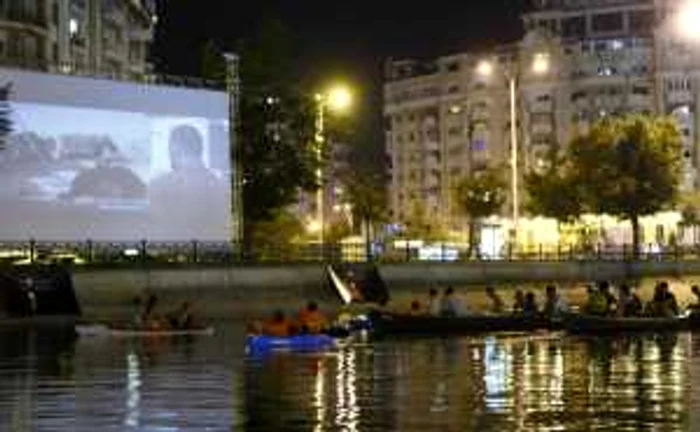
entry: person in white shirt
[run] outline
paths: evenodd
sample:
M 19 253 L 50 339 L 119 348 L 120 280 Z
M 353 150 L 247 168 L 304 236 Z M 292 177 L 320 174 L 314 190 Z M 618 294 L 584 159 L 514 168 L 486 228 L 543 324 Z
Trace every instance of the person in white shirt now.
M 444 317 L 456 317 L 468 315 L 468 311 L 462 301 L 454 295 L 454 290 L 452 287 L 448 287 L 445 291 L 443 296 L 440 302 L 440 315 Z
M 428 315 L 433 316 L 439 316 L 441 312 L 441 302 L 438 296 L 438 292 L 435 288 L 431 288 L 429 294 L 428 306 L 427 311 Z

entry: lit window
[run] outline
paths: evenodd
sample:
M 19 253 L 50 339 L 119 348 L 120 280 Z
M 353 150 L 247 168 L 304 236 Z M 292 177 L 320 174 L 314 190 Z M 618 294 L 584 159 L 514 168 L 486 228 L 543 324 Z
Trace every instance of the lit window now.
M 77 34 L 79 29 L 79 27 L 77 19 L 73 18 L 71 18 L 69 22 L 69 32 L 71 36 L 73 36 Z

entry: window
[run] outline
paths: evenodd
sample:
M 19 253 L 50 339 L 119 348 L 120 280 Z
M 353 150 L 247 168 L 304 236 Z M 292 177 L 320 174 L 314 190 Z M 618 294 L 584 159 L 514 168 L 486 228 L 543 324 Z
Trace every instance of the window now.
M 644 86 L 633 86 L 632 92 L 633 94 L 642 95 L 648 95 L 650 92 L 649 88 Z
M 615 32 L 623 30 L 623 13 L 607 13 L 605 14 L 597 14 L 592 17 L 592 28 L 594 32 Z
M 616 68 L 607 66 L 603 66 L 598 69 L 598 75 L 607 77 L 612 76 L 617 74 L 617 72 Z
M 448 92 L 449 94 L 453 94 L 458 93 L 460 89 L 459 86 L 460 85 L 453 84 L 448 87 Z
M 472 150 L 477 151 L 484 151 L 486 148 L 486 142 L 482 139 L 477 139 L 472 142 Z
M 455 61 L 448 63 L 446 66 L 447 71 L 450 72 L 458 72 L 460 69 L 460 64 L 458 61 Z
M 562 36 L 566 38 L 573 38 L 584 37 L 586 33 L 586 22 L 584 16 L 578 16 L 574 17 L 568 18 L 562 20 Z
M 457 136 L 461 135 L 462 130 L 461 127 L 453 126 L 448 129 L 448 135 L 451 136 Z
M 651 32 L 654 25 L 654 16 L 653 11 L 649 10 L 645 11 L 635 11 L 631 12 L 630 17 L 630 28 L 633 32 L 637 32 L 646 34 Z
M 539 95 L 536 97 L 536 101 L 542 103 L 551 101 L 551 96 L 548 94 L 542 94 L 544 95 Z
M 577 91 L 571 94 L 571 101 L 574 102 L 575 102 L 586 97 L 586 92 L 584 91 Z

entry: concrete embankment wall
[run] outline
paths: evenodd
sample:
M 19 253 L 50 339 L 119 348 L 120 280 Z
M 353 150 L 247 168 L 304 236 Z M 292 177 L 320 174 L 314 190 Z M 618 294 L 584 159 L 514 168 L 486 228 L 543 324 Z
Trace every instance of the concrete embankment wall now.
M 307 299 L 313 298 L 329 305 L 338 303 L 338 299 L 330 288 L 322 265 L 306 265 L 169 268 L 165 269 L 145 268 L 109 269 L 77 268 L 74 272 L 74 283 L 79 300 L 87 317 L 120 317 L 130 313 L 132 298 L 145 293 L 154 293 L 159 295 L 163 309 L 174 307 L 182 300 L 193 300 L 203 314 L 212 317 L 254 317 L 278 307 L 297 308 Z M 430 286 L 453 285 L 459 287 L 489 284 L 586 281 L 602 279 L 619 280 L 634 278 L 677 277 L 700 275 L 700 262 L 669 262 L 632 263 L 614 262 L 488 262 L 466 263 L 408 263 L 380 265 L 380 273 L 393 293 L 397 295 Z

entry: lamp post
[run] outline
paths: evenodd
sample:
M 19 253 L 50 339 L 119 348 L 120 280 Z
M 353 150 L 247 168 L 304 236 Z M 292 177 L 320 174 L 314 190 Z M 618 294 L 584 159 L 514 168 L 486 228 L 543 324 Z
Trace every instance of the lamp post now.
M 335 113 L 342 113 L 347 112 L 352 104 L 352 94 L 346 86 L 335 86 L 324 93 L 319 93 L 315 95 L 316 107 L 315 132 L 315 152 L 317 160 L 316 178 L 318 187 L 316 195 L 317 207 L 317 215 L 319 238 L 319 243 L 321 248 L 322 258 L 325 259 L 325 233 L 326 229 L 325 192 L 324 159 L 326 138 L 326 115 L 329 110 Z
M 504 70 L 505 77 L 508 81 L 509 93 L 511 151 L 510 152 L 511 176 L 511 186 L 512 214 L 513 228 L 511 234 L 514 243 L 517 239 L 517 234 L 519 226 L 519 182 L 518 163 L 519 149 L 517 125 L 518 120 L 517 109 L 517 86 L 519 78 L 519 69 L 517 63 L 514 68 Z M 534 56 L 530 71 L 538 75 L 545 75 L 550 69 L 549 54 L 539 53 Z M 494 67 L 490 61 L 484 60 L 477 65 L 477 73 L 481 76 L 487 78 L 493 75 Z

